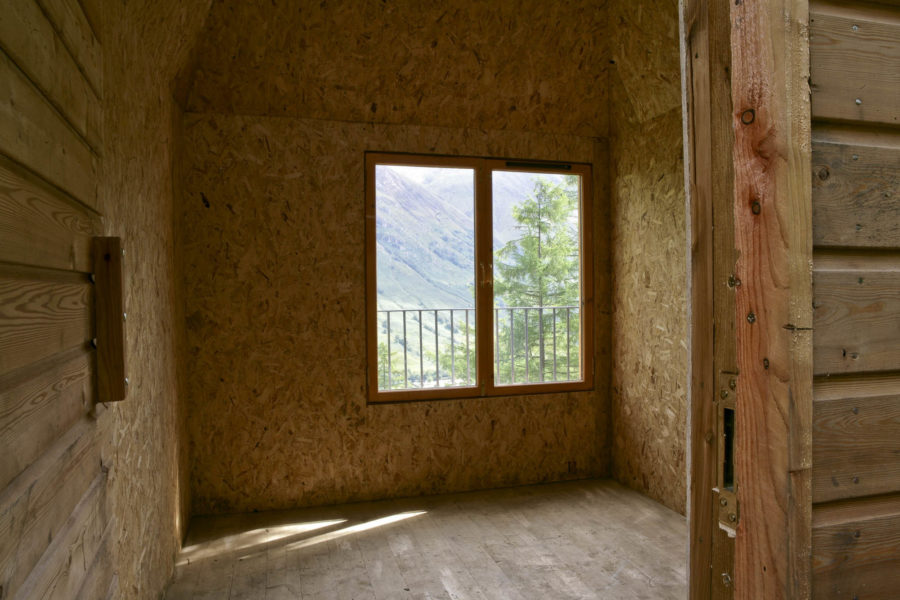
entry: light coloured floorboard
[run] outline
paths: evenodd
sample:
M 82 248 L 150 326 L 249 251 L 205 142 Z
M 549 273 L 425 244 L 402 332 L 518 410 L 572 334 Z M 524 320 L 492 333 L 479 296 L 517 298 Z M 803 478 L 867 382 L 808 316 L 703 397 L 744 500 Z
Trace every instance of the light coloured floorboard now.
M 678 599 L 686 597 L 686 523 L 684 517 L 610 480 L 587 480 L 477 492 L 255 514 L 195 518 L 167 595 L 167 600 L 236 599 L 287 600 L 398 600 L 443 599 L 451 600 Z

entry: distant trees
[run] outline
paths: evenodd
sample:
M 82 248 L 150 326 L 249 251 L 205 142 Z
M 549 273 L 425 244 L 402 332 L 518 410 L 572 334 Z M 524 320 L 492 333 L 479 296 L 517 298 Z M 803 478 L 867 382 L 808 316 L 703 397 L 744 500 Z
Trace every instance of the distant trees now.
M 556 182 L 537 176 L 532 192 L 512 209 L 518 235 L 494 251 L 493 283 L 496 307 L 493 340 L 495 380 L 499 384 L 559 381 L 580 378 L 580 250 L 579 245 L 578 180 L 575 176 Z M 448 309 L 441 309 L 433 320 L 434 308 L 421 309 L 424 323 L 418 323 L 419 309 L 409 311 L 408 338 L 402 337 L 404 314 L 391 330 L 390 352 L 384 340 L 378 343 L 378 385 L 381 390 L 439 386 L 475 384 L 476 349 L 474 312 L 468 322 L 458 318 L 451 326 Z M 380 323 L 381 333 L 386 335 L 389 329 Z M 404 380 L 404 355 L 408 369 Z M 434 344 L 435 328 L 438 332 L 438 341 Z M 419 339 L 419 330 L 426 339 Z
M 578 195 L 577 178 L 568 176 L 562 184 L 538 177 L 532 194 L 512 209 L 520 235 L 494 252 L 494 285 L 495 301 L 498 306 L 522 307 L 521 310 L 501 310 L 495 343 L 497 383 L 550 381 L 569 378 L 560 372 L 578 376 L 578 312 L 543 307 L 578 306 L 580 294 L 578 224 L 577 219 Z

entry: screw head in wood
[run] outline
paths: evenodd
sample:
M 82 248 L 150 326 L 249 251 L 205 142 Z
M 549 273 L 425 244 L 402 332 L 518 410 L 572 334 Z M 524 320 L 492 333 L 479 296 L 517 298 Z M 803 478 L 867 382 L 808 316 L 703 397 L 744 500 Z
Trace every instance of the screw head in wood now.
M 855 100 L 855 104 L 857 105 L 861 105 L 862 104 L 862 100 L 860 98 L 856 98 Z
M 753 214 L 757 215 L 760 214 L 761 210 L 761 205 L 758 201 L 754 201 L 751 206 L 751 210 Z
M 726 399 L 728 397 L 729 393 L 728 391 L 723 389 L 723 390 L 720 391 L 720 396 L 722 399 Z
M 729 587 L 732 581 L 730 574 L 726 573 L 722 573 L 722 580 L 724 585 Z
M 127 321 L 127 313 L 124 313 L 123 311 L 123 322 L 126 321 Z
M 752 312 L 747 315 L 747 320 L 750 324 L 755 323 L 756 319 L 756 314 Z
M 737 519 L 736 514 L 732 513 L 728 515 L 728 518 L 731 523 L 736 522 Z
M 729 382 L 729 386 L 731 390 L 735 390 L 736 388 L 736 380 L 735 378 L 731 378 Z
M 859 30 L 859 29 L 858 25 L 852 25 L 851 30 L 854 31 L 854 32 Z
M 763 365 L 766 370 L 769 368 L 769 360 L 766 358 L 764 358 L 763 361 Z
M 128 377 L 127 376 L 124 380 L 124 382 L 126 387 L 130 385 L 130 381 Z
M 89 276 L 90 282 L 93 283 L 91 284 L 96 283 L 96 277 L 94 273 L 91 273 Z
M 724 507 L 725 506 L 727 506 L 728 502 L 726 498 L 722 497 L 721 499 L 720 497 L 720 505 Z
M 92 348 L 96 349 L 98 346 L 98 342 L 97 338 L 93 338 L 90 342 Z

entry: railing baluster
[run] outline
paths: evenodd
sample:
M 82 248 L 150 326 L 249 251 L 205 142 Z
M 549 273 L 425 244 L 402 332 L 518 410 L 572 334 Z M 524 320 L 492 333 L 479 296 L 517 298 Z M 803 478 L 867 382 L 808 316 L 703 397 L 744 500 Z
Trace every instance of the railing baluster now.
M 454 320 L 454 309 L 450 309 L 450 326 L 451 348 L 451 386 L 455 386 L 455 343 Z
M 435 387 L 440 387 L 439 355 L 439 343 L 438 320 L 438 309 L 434 309 L 435 347 Z
M 524 342 L 525 364 L 525 383 L 530 382 L 530 369 L 529 360 L 530 356 L 529 337 L 529 332 L 528 311 L 530 310 L 526 307 L 524 310 L 525 327 L 524 325 Z
M 499 380 L 500 374 L 499 370 L 500 366 L 499 350 L 500 346 L 499 337 L 499 309 L 495 308 L 494 311 L 494 325 L 495 333 L 494 331 L 495 343 L 495 362 L 496 366 L 495 375 L 495 382 Z
M 466 309 L 465 314 L 465 324 L 466 346 L 466 384 L 470 383 L 471 379 L 470 366 L 469 323 L 469 309 Z
M 510 331 L 510 383 L 514 383 L 515 381 L 514 347 L 514 313 L 512 308 L 509 309 Z
M 421 308 L 418 312 L 419 340 L 419 352 L 420 374 L 420 388 L 424 388 L 424 350 L 422 342 L 423 338 L 422 321 L 422 312 Z
M 539 357 L 540 377 L 540 381 L 544 382 L 545 353 L 545 348 L 543 332 L 543 307 L 538 307 L 539 327 Z
M 576 319 L 580 318 L 579 306 L 520 306 L 516 307 L 494 307 L 493 312 L 494 359 L 495 381 L 500 384 L 543 382 L 572 381 L 572 349 L 576 352 L 576 375 L 580 372 L 578 336 L 573 342 L 573 311 Z M 441 387 L 441 311 L 449 311 L 450 343 L 449 387 L 472 384 L 474 380 L 471 354 L 478 351 L 472 345 L 469 322 L 476 309 L 468 308 L 420 308 L 377 311 L 379 328 L 384 327 L 387 339 L 387 357 L 383 360 L 379 357 L 383 389 L 410 389 L 411 382 L 409 361 L 410 343 L 408 327 L 409 312 L 418 320 L 419 388 Z M 426 382 L 424 368 L 424 318 L 428 312 L 433 312 L 434 336 L 434 379 Z M 399 379 L 395 382 L 393 351 L 395 326 L 393 320 L 395 312 L 400 314 L 402 319 L 403 373 L 402 388 Z M 465 339 L 465 374 L 457 384 L 456 364 L 457 322 L 456 315 L 457 311 L 464 311 Z M 523 319 L 523 346 L 524 376 L 517 372 L 516 355 L 516 321 L 520 313 Z M 535 327 L 530 318 L 532 312 L 537 312 L 538 360 L 539 375 L 531 373 L 531 330 Z M 501 349 L 507 344 L 501 343 L 501 320 L 503 312 L 507 315 L 509 376 L 503 376 L 501 371 L 504 361 L 501 356 Z M 560 363 L 561 337 L 560 311 L 565 311 L 565 373 Z M 552 366 L 546 355 L 548 348 L 546 337 L 552 335 Z M 549 331 L 544 320 L 548 308 L 551 320 Z
M 567 306 L 566 313 L 566 348 L 567 352 L 566 357 L 566 362 L 567 380 L 571 380 L 571 374 L 570 365 L 571 361 L 570 346 L 570 320 L 571 308 Z
M 557 379 L 557 344 L 556 321 L 556 314 L 557 310 L 555 307 L 552 309 L 553 331 L 553 380 L 556 381 Z
M 407 311 L 402 309 L 403 327 L 403 336 L 404 358 L 404 388 L 409 388 L 408 379 L 408 347 L 407 324 Z
M 388 390 L 392 389 L 392 378 L 391 355 L 391 332 L 390 311 L 387 311 L 386 315 L 387 323 L 387 374 Z

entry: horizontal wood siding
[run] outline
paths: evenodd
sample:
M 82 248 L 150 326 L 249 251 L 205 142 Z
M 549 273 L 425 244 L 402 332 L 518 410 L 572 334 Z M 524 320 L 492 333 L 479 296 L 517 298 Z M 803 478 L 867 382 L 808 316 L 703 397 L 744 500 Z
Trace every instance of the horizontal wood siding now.
M 814 119 L 823 119 L 894 125 L 900 125 L 900 54 L 900 21 L 895 7 L 884 7 L 858 2 L 811 2 L 810 36 L 812 103 L 812 115 Z
M 821 246 L 881 248 L 897 248 L 900 244 L 900 196 L 896 193 L 900 185 L 900 147 L 884 147 L 880 139 L 856 134 L 844 142 L 830 141 L 819 141 L 813 143 L 813 220 L 814 244 Z
M 97 197 L 97 175 L 100 160 L 72 125 L 64 118 L 35 85 L 4 52 L 0 52 L 0 153 L 27 167 L 90 207 L 96 207 Z
M 855 372 L 888 371 L 900 367 L 900 265 L 899 260 L 895 270 L 835 270 L 816 269 L 814 279 L 814 326 L 816 333 L 814 343 L 815 374 L 820 375 Z
M 896 567 L 900 552 L 900 496 L 893 496 L 864 499 L 824 506 L 815 511 L 813 523 L 814 571 L 813 598 L 896 599 L 900 584 L 900 570 Z
M 900 56 L 900 6 L 859 2 L 814 2 L 810 4 L 810 44 L 813 124 L 812 169 L 814 262 L 814 304 L 813 547 L 813 598 L 895 599 L 900 585 L 900 310 Z
M 0 255 L 7 262 L 65 270 L 89 271 L 91 267 L 91 237 L 100 233 L 96 217 L 75 200 L 18 167 L 13 163 L 0 157 Z
M 102 53 L 98 42 L 77 0 L 10 0 L 0 9 L 0 458 L 0 598 L 106 598 L 115 579 L 111 558 L 116 536 L 107 501 L 107 470 L 100 460 L 109 444 L 111 418 L 103 419 L 104 407 L 95 403 L 94 288 L 89 275 L 93 269 L 91 241 L 102 229 L 96 206 L 102 142 Z

